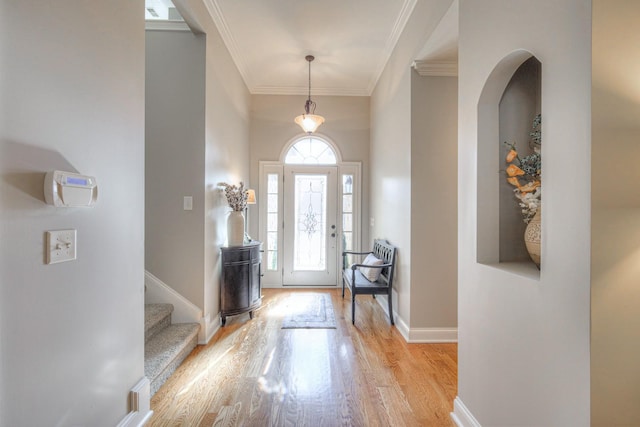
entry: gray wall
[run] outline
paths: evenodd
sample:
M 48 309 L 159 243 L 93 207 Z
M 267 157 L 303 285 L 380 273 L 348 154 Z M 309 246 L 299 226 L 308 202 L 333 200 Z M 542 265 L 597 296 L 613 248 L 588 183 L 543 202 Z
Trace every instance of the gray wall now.
M 145 195 L 145 268 L 150 272 L 200 308 L 204 308 L 204 219 L 205 191 L 204 186 L 205 160 L 205 74 L 206 36 L 182 31 L 146 31 L 146 74 Z M 184 211 L 183 205 L 183 196 L 193 196 L 193 211 Z
M 152 147 L 147 158 L 147 168 L 166 185 L 149 184 L 149 224 L 147 246 L 147 269 L 203 310 L 206 328 L 205 337 L 210 338 L 219 325 L 219 247 L 226 243 L 226 222 L 229 209 L 219 184 L 223 182 L 232 183 L 249 182 L 249 115 L 250 95 L 203 2 L 195 0 L 179 1 L 182 15 L 198 18 L 196 25 L 201 35 L 195 36 L 187 33 L 149 32 L 150 49 L 156 54 L 152 60 L 160 69 L 149 71 L 156 81 L 147 83 L 147 90 L 157 96 L 157 102 L 148 102 L 154 114 L 153 122 L 159 130 L 148 129 L 155 139 L 148 144 L 161 140 L 156 153 Z M 193 195 L 193 211 L 183 211 L 183 196 Z M 165 210 L 157 220 L 154 215 L 156 202 Z M 167 43 L 168 50 L 162 49 L 162 43 Z M 163 181 L 173 177 L 173 182 Z
M 637 165 L 640 158 L 640 87 L 637 83 L 640 72 L 640 31 L 634 23 L 640 15 L 640 3 L 634 0 L 605 1 L 597 0 L 593 2 L 592 133 L 592 190 L 591 339 L 591 404 L 592 426 L 602 427 L 616 425 L 640 425 L 640 363 L 640 272 L 640 192 L 636 189 L 640 179 L 640 169 Z
M 411 85 L 412 110 L 411 177 L 411 328 L 455 328 L 457 324 L 457 104 L 457 77 L 420 77 L 416 72 L 412 72 Z
M 0 426 L 73 425 L 114 426 L 128 413 L 128 390 L 143 377 L 144 135 L 144 17 L 141 3 L 119 0 L 99 3 L 62 0 L 50 5 L 37 0 L 2 2 L 0 17 L 0 94 L 0 227 L 2 239 L 0 258 Z M 96 176 L 99 187 L 99 200 L 94 208 L 54 208 L 43 203 L 43 175 L 54 168 Z M 77 229 L 77 261 L 45 266 L 44 262 L 44 231 L 69 228 Z
M 410 195 L 412 191 L 412 170 L 415 166 L 412 162 L 411 64 L 442 17 L 451 5 L 451 0 L 431 0 L 418 2 L 375 88 L 371 98 L 371 173 L 370 186 L 377 190 L 371 192 L 370 215 L 374 223 L 369 235 L 381 238 L 385 238 L 398 247 L 396 276 L 394 282 L 394 308 L 398 315 L 398 326 L 406 338 L 412 326 L 411 307 L 417 303 L 412 300 L 412 238 L 411 217 L 414 213 Z

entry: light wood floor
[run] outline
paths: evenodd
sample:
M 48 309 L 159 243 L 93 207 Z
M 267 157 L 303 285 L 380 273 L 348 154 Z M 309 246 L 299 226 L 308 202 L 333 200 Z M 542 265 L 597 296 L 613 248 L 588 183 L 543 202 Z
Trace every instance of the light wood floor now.
M 248 314 L 231 317 L 207 346 L 198 346 L 175 373 L 153 397 L 151 403 L 154 414 L 148 426 L 388 426 L 455 426 L 449 417 L 457 390 L 457 344 L 407 344 L 395 328 L 390 326 L 384 313 L 371 296 L 357 296 L 356 327 L 351 324 L 349 294 L 342 300 L 340 290 L 282 290 L 264 289 L 263 305 L 250 321 Z M 337 329 L 280 329 L 284 311 L 284 301 L 291 292 L 327 292 L 331 294 L 337 322 Z

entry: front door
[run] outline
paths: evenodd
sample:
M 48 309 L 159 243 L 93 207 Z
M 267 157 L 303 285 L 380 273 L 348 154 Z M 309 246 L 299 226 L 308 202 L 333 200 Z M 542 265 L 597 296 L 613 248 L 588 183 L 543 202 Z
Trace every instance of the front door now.
M 283 285 L 296 286 L 336 286 L 337 282 L 336 266 L 338 233 L 336 220 L 337 214 L 337 168 L 322 166 L 285 166 L 284 173 L 284 234 Z

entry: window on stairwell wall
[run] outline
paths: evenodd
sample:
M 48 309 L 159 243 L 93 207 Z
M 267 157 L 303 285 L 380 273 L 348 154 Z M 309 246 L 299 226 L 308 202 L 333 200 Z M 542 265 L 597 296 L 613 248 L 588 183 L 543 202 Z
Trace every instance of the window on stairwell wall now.
M 183 21 L 182 17 L 171 0 L 145 0 L 145 20 L 158 21 L 156 20 L 173 21 Z

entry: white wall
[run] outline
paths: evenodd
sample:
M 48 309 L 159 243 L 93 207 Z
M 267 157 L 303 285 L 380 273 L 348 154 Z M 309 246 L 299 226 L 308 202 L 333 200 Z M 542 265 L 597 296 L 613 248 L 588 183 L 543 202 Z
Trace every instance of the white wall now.
M 371 172 L 370 187 L 378 190 L 370 194 L 370 235 L 376 238 L 384 238 L 398 248 L 396 260 L 397 264 L 394 282 L 394 309 L 397 313 L 399 323 L 410 324 L 410 300 L 411 220 L 411 159 L 410 70 L 406 63 L 407 68 L 393 92 L 382 95 L 381 84 L 385 84 L 385 75 L 381 78 L 372 97 L 371 115 L 372 119 L 370 156 Z
M 204 309 L 204 225 L 205 191 L 204 186 L 205 164 L 205 74 L 206 35 L 197 36 L 188 31 L 146 31 L 146 88 L 145 141 L 145 269 L 200 308 Z M 191 196 L 193 200 L 193 211 L 184 211 L 183 206 L 183 196 Z
M 368 185 L 369 163 L 369 98 L 350 96 L 311 96 L 317 104 L 317 113 L 323 115 L 326 121 L 318 130 L 318 134 L 327 137 L 338 146 L 343 161 L 362 162 L 362 231 L 361 240 L 363 248 L 370 247 L 368 228 L 368 209 L 369 189 Z M 303 134 L 299 126 L 292 120 L 304 111 L 305 96 L 268 95 L 252 95 L 251 100 L 251 127 L 250 136 L 251 186 L 257 190 L 259 183 L 259 161 L 278 161 L 285 146 L 293 139 Z M 258 236 L 258 211 L 257 206 L 249 208 L 250 222 L 250 236 Z
M 633 0 L 608 1 L 596 0 L 593 4 L 592 154 L 593 163 L 592 184 L 592 250 L 591 372 L 592 426 L 640 425 L 640 363 L 640 265 L 640 193 L 636 187 L 640 179 L 640 170 L 637 166 L 640 156 L 640 87 L 637 82 L 640 71 L 640 31 L 635 23 L 640 14 L 640 3 Z
M 206 65 L 205 166 L 204 186 L 205 196 L 204 224 L 205 228 L 204 253 L 205 284 L 204 291 L 204 314 L 208 325 L 218 325 L 220 282 L 220 246 L 226 245 L 227 235 L 227 217 L 230 209 L 219 185 L 222 182 L 236 184 L 249 181 L 249 118 L 251 97 L 241 76 L 201 0 L 195 0 L 192 10 L 200 18 L 207 35 Z M 208 337 L 214 329 L 208 328 Z
M 483 425 L 585 426 L 589 424 L 589 409 L 590 204 L 591 2 L 587 0 L 537 1 L 490 0 L 484 1 L 460 0 L 459 75 L 459 264 L 459 361 L 457 414 L 462 416 L 461 404 Z M 498 171 L 477 171 L 478 158 L 488 153 L 478 153 L 478 103 L 485 83 L 496 66 L 517 49 L 527 49 L 542 62 L 543 169 L 542 268 L 539 277 L 516 274 L 499 266 L 476 263 L 478 207 L 489 201 L 477 195 L 479 173 L 498 175 Z M 501 93 L 511 76 L 503 72 L 497 78 L 502 79 Z
M 0 248 L 0 336 L 0 426 L 68 425 L 114 426 L 128 413 L 128 391 L 143 377 L 144 135 L 144 17 L 141 3 L 119 0 L 99 3 L 62 0 L 54 3 L 29 0 L 2 2 L 0 17 L 0 94 L 0 222 L 2 241 Z M 94 208 L 55 208 L 44 204 L 43 191 L 44 173 L 58 168 L 96 176 L 99 187 L 99 200 Z M 69 228 L 77 230 L 77 261 L 51 265 L 44 265 L 44 231 Z
M 412 209 L 411 222 L 411 328 L 455 328 L 457 324 L 457 96 L 457 77 L 421 76 L 412 71 L 411 91 L 412 95 L 411 192 Z
M 376 191 L 371 191 L 370 206 L 370 215 L 375 225 L 369 229 L 371 238 L 384 238 L 398 248 L 396 275 L 394 281 L 394 309 L 397 313 L 399 326 L 406 331 L 411 322 L 412 293 L 411 288 L 411 219 L 412 211 L 411 200 L 412 184 L 411 179 L 412 163 L 411 140 L 412 136 L 411 91 L 411 65 L 427 39 L 451 4 L 452 0 L 425 0 L 418 2 L 376 86 L 371 98 L 370 188 Z

